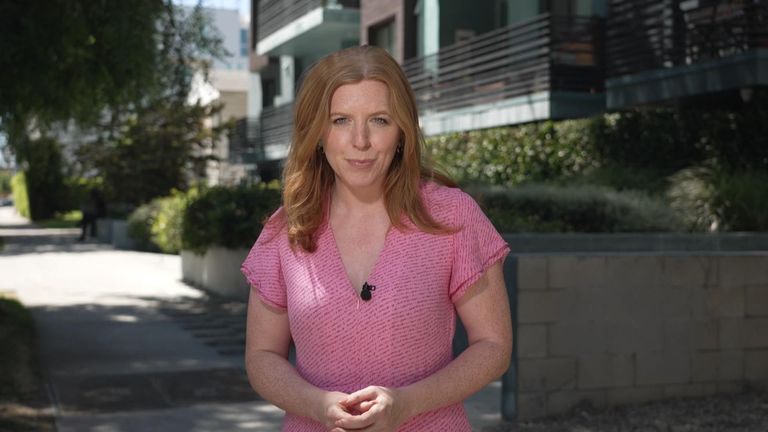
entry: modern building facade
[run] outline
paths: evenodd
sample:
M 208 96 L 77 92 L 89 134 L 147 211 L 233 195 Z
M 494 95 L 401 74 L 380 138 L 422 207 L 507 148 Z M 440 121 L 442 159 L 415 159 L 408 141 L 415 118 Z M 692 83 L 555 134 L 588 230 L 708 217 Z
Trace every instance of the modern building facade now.
M 194 79 L 190 101 L 200 100 L 203 104 L 215 101 L 222 103 L 223 108 L 217 117 L 208 120 L 211 126 L 218 126 L 231 120 L 245 117 L 247 113 L 249 86 L 249 45 L 248 41 L 249 27 L 248 17 L 242 17 L 238 11 L 233 9 L 203 8 L 203 12 L 208 16 L 214 29 L 218 32 L 222 39 L 222 43 L 228 54 L 225 58 L 213 59 L 207 82 L 200 75 Z M 209 162 L 206 171 L 206 180 L 209 185 L 228 184 L 235 184 L 252 174 L 248 172 L 249 167 L 230 158 L 230 141 L 226 136 L 221 143 L 211 150 L 211 155 L 218 159 Z M 193 8 L 182 7 L 183 11 L 189 13 Z
M 280 160 L 287 154 L 293 97 L 300 74 L 316 59 L 334 50 L 361 43 L 383 46 L 401 63 L 417 96 L 424 133 L 430 135 L 547 120 L 584 117 L 608 110 L 618 110 L 640 105 L 666 103 L 697 103 L 703 97 L 748 99 L 756 86 L 766 86 L 768 71 L 766 60 L 768 5 L 765 0 L 488 0 L 469 2 L 458 0 L 252 0 L 251 64 L 252 78 L 248 120 L 241 120 L 239 154 L 257 164 L 266 179 L 279 177 Z
M 240 144 L 233 148 L 232 158 L 239 161 L 258 165 L 260 179 L 267 180 L 279 177 L 281 162 L 286 157 L 290 135 L 291 112 L 297 84 L 303 71 L 318 59 L 334 51 L 359 44 L 360 15 L 359 0 L 251 0 L 250 72 L 250 91 L 247 117 L 240 120 L 234 137 Z
M 607 109 L 616 110 L 638 105 L 670 102 L 687 104 L 714 101 L 718 103 L 749 102 L 756 86 L 768 86 L 768 2 L 759 0 L 643 0 L 637 1 L 611 0 L 606 32 L 606 87 Z

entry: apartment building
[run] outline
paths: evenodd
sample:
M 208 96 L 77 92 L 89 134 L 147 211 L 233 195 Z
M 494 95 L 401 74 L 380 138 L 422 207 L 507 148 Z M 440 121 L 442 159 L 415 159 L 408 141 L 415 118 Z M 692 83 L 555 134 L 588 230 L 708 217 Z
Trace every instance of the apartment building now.
M 458 0 L 252 0 L 251 71 L 260 78 L 252 80 L 251 95 L 258 94 L 258 104 L 249 104 L 249 117 L 240 122 L 239 154 L 257 164 L 264 178 L 277 178 L 289 145 L 292 102 L 299 76 L 314 60 L 335 50 L 362 43 L 385 47 L 402 65 L 415 91 L 425 135 L 430 135 L 547 120 L 584 117 L 608 110 L 619 110 L 639 105 L 669 103 L 700 103 L 701 99 L 747 101 L 757 86 L 765 86 L 768 78 L 765 23 L 768 19 L 768 3 L 764 0 L 482 0 L 470 2 Z

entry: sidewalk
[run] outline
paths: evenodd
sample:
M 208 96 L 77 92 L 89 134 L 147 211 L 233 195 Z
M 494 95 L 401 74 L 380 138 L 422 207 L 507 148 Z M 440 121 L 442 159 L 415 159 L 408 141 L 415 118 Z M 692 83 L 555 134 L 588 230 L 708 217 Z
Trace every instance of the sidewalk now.
M 56 417 L 57 430 L 61 432 L 103 431 L 117 432 L 152 431 L 277 431 L 281 422 L 282 411 L 257 397 L 248 384 L 243 368 L 245 304 L 214 299 L 180 281 L 180 260 L 179 256 L 115 250 L 104 244 L 75 242 L 80 232 L 76 229 L 41 229 L 30 225 L 7 207 L 0 207 L 0 235 L 5 241 L 5 250 L 0 253 L 0 291 L 14 291 L 35 317 L 40 340 L 40 352 Z M 465 403 L 476 431 L 499 422 L 500 385 L 494 383 Z

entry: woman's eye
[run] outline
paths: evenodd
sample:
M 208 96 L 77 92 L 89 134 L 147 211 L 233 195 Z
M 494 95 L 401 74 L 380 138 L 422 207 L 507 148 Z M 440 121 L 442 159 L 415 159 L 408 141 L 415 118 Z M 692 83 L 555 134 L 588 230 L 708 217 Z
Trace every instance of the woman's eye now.
M 385 126 L 389 124 L 389 122 L 386 118 L 380 117 L 377 117 L 372 119 L 372 121 L 378 125 Z
M 347 118 L 343 117 L 338 117 L 331 120 L 334 125 L 342 125 L 346 123 L 347 122 Z

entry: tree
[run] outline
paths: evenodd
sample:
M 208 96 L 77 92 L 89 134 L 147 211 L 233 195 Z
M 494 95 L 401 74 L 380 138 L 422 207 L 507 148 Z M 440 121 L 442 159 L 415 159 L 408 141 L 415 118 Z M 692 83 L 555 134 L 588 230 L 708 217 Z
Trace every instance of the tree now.
M 0 25 L 5 31 L 0 43 L 0 126 L 5 132 L 20 167 L 28 167 L 40 158 L 31 134 L 45 136 L 56 134 L 57 125 L 72 120 L 82 129 L 90 130 L 96 138 L 77 152 L 82 158 L 79 173 L 89 170 L 103 178 L 107 187 L 123 201 L 138 203 L 174 188 L 184 188 L 189 177 L 186 170 L 193 169 L 206 159 L 204 150 L 222 135 L 223 130 L 206 128 L 203 119 L 221 108 L 189 105 L 188 98 L 193 77 L 199 73 L 206 77 L 210 60 L 225 54 L 220 38 L 199 6 L 186 15 L 169 0 L 133 0 L 129 2 L 114 2 L 103 0 L 32 0 L 23 2 L 0 2 Z M 30 190 L 30 196 L 47 192 Z
M 0 116 L 5 124 L 35 120 L 41 123 L 47 123 L 52 120 L 75 118 L 81 121 L 92 120 L 100 115 L 105 107 L 125 104 L 141 99 L 146 87 L 154 82 L 155 66 L 159 54 L 157 41 L 158 23 L 171 6 L 160 0 L 133 0 L 129 2 L 78 0 L 29 0 L 0 2 L 0 28 L 4 29 L 0 42 Z

